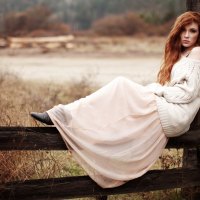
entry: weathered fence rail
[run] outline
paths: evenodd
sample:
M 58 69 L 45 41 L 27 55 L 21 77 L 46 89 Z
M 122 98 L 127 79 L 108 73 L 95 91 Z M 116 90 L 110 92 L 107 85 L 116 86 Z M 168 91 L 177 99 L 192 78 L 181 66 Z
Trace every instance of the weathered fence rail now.
M 87 176 L 81 176 L 58 178 L 31 180 L 11 182 L 0 186 L 0 199 L 30 200 L 47 199 L 68 199 L 82 197 L 95 196 L 99 199 L 106 199 L 107 195 L 122 194 L 126 193 L 143 192 L 176 188 L 195 188 L 200 187 L 200 113 L 198 113 L 191 127 L 190 131 L 182 136 L 169 139 L 169 141 L 166 148 L 184 148 L 185 151 L 191 153 L 189 161 L 192 157 L 192 161 L 189 166 L 186 162 L 182 168 L 163 170 L 151 170 L 141 177 L 128 182 L 122 186 L 116 188 L 104 189 L 99 186 Z M 60 135 L 55 127 L 0 127 L 0 151 L 21 150 L 68 150 Z M 198 191 L 192 193 L 190 199 L 196 200 L 200 198 Z
M 67 148 L 59 133 L 55 127 L 0 127 L 0 151 L 9 150 L 67 150 Z M 166 147 L 167 148 L 193 148 L 199 145 L 200 145 L 200 129 L 195 129 L 189 131 L 183 135 L 178 137 L 170 138 Z
M 72 177 L 59 178 L 42 180 L 32 180 L 21 182 L 16 182 L 10 183 L 0 187 L 1 199 L 29 200 L 48 199 L 58 199 L 62 198 L 64 199 L 93 196 L 104 196 L 109 195 L 139 192 L 146 192 L 150 191 L 167 189 L 176 188 L 180 188 L 200 186 L 200 169 L 171 169 L 169 170 L 153 170 L 148 172 L 141 177 L 128 182 L 122 186 L 115 188 L 107 189 L 103 189 L 93 182 L 90 178 L 86 176 Z

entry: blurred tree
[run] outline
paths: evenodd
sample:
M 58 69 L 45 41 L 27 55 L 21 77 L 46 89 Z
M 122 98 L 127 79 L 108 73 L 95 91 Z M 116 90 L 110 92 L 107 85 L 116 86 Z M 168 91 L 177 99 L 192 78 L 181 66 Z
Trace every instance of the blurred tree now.
M 0 30 L 5 13 L 12 11 L 23 11 L 38 4 L 46 5 L 51 9 L 55 16 L 67 23 L 70 23 L 73 28 L 78 29 L 85 29 L 90 28 L 91 24 L 96 20 L 105 16 L 113 14 L 120 14 L 128 12 L 134 12 L 145 15 L 147 22 L 156 23 L 162 23 L 168 20 L 173 17 L 178 15 L 185 10 L 185 1 L 179 0 L 147 0 L 149 1 L 143 0 L 84 0 L 60 0 L 58 1 L 52 0 L 0 0 Z
M 96 20 L 92 27 L 95 33 L 102 35 L 112 36 L 121 35 L 133 35 L 139 33 L 141 33 L 148 29 L 147 24 L 136 14 L 132 12 L 127 12 L 129 13 L 124 14 L 108 16 L 98 20 Z
M 4 34 L 7 35 L 17 35 L 22 33 L 23 34 L 37 29 L 46 28 L 48 27 L 50 22 L 48 20 L 51 14 L 51 12 L 49 8 L 45 6 L 36 6 L 30 8 L 24 12 L 12 12 L 5 15 L 4 26 Z

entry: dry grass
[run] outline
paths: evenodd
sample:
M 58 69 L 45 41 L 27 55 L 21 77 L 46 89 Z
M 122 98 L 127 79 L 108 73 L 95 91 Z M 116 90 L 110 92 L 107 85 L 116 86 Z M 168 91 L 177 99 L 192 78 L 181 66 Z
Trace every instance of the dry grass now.
M 0 107 L 1 114 L 0 119 L 0 126 L 31 126 L 35 125 L 34 121 L 30 118 L 29 114 L 31 111 L 35 111 L 42 112 L 48 109 L 57 104 L 61 103 L 65 104 L 80 98 L 89 94 L 94 90 L 95 86 L 92 86 L 92 83 L 85 77 L 78 82 L 66 83 L 62 85 L 57 85 L 49 83 L 45 84 L 39 84 L 31 82 L 23 81 L 16 75 L 12 73 L 8 72 L 0 72 Z
M 0 72 L 0 113 L 1 111 L 0 119 L 0 126 L 41 126 L 41 124 L 33 120 L 28 114 L 32 111 L 42 112 L 59 103 L 67 103 L 87 95 L 95 89 L 91 87 L 91 83 L 84 78 L 80 82 L 72 83 L 66 83 L 67 87 L 59 85 L 41 85 L 23 81 L 13 74 L 6 72 Z M 35 152 L 31 151 L 9 151 L 5 152 L 0 152 L 0 182 L 3 183 L 16 180 L 23 180 L 35 178 L 44 178 L 57 177 L 66 175 L 83 174 L 83 170 L 74 162 L 72 160 L 70 155 L 65 152 L 51 151 L 39 151 Z
M 1 113 L 0 118 L 0 126 L 37 126 L 41 125 L 32 120 L 29 116 L 29 111 L 44 111 L 59 103 L 68 103 L 83 96 L 85 96 L 95 90 L 95 84 L 91 85 L 86 78 L 77 83 L 67 83 L 65 85 L 42 85 L 20 80 L 17 76 L 10 73 L 0 72 L 0 88 L 1 92 L 0 101 L 0 109 Z M 9 151 L 5 152 L 0 152 L 0 179 L 2 184 L 10 181 L 42 178 L 59 177 L 73 175 L 81 175 L 85 174 L 84 170 L 72 159 L 71 155 L 63 151 L 39 151 L 35 152 L 31 151 Z M 119 199 L 153 200 L 170 200 L 181 199 L 179 190 L 170 190 L 154 192 L 131 194 L 112 196 L 109 197 L 110 200 Z M 171 152 L 171 155 L 166 151 L 154 167 L 168 168 L 182 165 L 181 164 L 181 152 Z M 83 198 L 86 199 L 94 199 L 92 198 Z

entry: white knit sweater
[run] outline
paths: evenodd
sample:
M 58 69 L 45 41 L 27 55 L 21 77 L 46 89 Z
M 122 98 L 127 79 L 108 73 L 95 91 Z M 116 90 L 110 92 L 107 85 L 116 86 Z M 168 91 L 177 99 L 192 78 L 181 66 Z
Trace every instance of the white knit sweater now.
M 156 99 L 161 122 L 163 130 L 167 137 L 173 137 L 178 136 L 184 133 L 190 129 L 190 125 L 194 118 L 200 107 L 200 60 L 193 59 L 188 57 L 183 57 L 174 65 L 171 74 L 171 79 L 168 84 L 163 86 L 158 83 L 153 83 L 146 86 L 156 95 Z

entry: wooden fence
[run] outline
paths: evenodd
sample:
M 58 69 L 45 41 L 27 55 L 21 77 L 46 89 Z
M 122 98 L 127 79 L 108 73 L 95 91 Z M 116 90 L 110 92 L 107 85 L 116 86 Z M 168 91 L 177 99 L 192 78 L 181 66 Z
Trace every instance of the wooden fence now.
M 61 36 L 43 37 L 16 37 L 0 38 L 0 48 L 6 48 L 8 47 L 14 49 L 33 48 L 38 48 L 50 50 L 53 49 L 62 48 L 69 49 L 74 48 L 74 41 L 75 37 L 72 35 L 63 35 L 65 36 Z
M 122 186 L 114 188 L 106 189 L 101 188 L 87 176 L 79 176 L 59 178 L 42 179 L 11 182 L 0 186 L 0 199 L 30 200 L 43 199 L 63 199 L 94 196 L 98 199 L 107 199 L 108 195 L 151 191 L 175 188 L 189 188 L 192 192 L 188 193 L 191 197 L 187 199 L 200 200 L 200 194 L 197 189 L 200 185 L 200 113 L 198 113 L 192 124 L 190 131 L 187 133 L 179 137 L 171 138 L 168 143 L 166 148 L 184 148 L 184 160 L 183 167 L 181 168 L 162 170 L 151 170 L 141 177 L 128 182 Z M 55 127 L 0 127 L 0 151 L 15 150 L 68 150 L 60 135 Z

